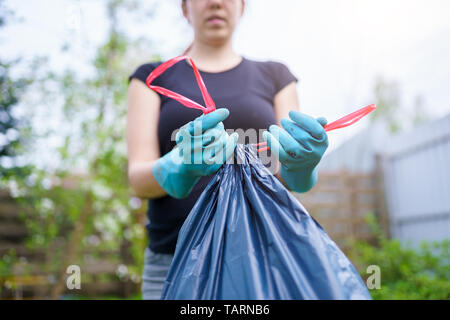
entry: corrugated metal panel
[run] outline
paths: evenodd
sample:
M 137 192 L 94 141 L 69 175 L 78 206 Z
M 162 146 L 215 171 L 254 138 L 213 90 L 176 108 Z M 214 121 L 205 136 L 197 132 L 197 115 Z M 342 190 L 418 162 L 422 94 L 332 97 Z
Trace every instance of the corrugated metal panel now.
M 440 240 L 450 238 L 450 115 L 444 118 L 424 126 L 415 129 L 410 132 L 394 137 L 387 145 L 386 152 L 384 156 L 384 180 L 386 184 L 386 195 L 390 219 L 392 236 L 397 237 L 405 241 L 411 241 L 414 245 L 423 240 Z
M 414 128 L 408 132 L 396 135 L 391 137 L 384 123 L 376 123 L 353 137 L 331 152 L 326 154 L 319 165 L 319 172 L 331 172 L 345 169 L 351 172 L 374 172 L 375 166 L 375 154 L 381 154 L 385 186 L 385 194 L 390 220 L 391 236 L 417 243 L 423 240 L 441 240 L 445 238 L 450 238 L 450 114 L 445 117 L 430 123 Z
M 389 139 L 390 134 L 385 123 L 381 122 L 376 122 L 366 129 L 364 129 L 332 151 L 325 154 L 318 166 L 320 172 L 330 172 L 339 171 L 344 169 L 350 172 L 359 173 L 370 173 L 374 171 L 376 165 L 374 155 L 385 148 L 386 143 Z

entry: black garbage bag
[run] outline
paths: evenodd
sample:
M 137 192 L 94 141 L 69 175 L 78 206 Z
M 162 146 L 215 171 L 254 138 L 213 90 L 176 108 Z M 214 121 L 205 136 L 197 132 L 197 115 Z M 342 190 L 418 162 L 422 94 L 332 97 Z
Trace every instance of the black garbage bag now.
M 223 165 L 212 179 L 197 201 L 179 232 L 175 254 L 166 279 L 161 298 L 166 299 L 357 299 L 372 299 L 366 286 L 353 265 L 317 222 L 312 218 L 301 204 L 261 162 L 253 146 L 238 144 L 234 153 L 234 161 Z

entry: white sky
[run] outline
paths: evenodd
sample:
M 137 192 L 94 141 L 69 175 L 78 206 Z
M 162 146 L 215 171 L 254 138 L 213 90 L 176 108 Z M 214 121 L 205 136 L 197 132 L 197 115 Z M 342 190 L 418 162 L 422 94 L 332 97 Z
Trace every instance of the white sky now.
M 450 113 L 450 0 L 313 0 L 247 0 L 247 10 L 234 36 L 235 50 L 246 57 L 261 60 L 274 60 L 284 62 L 301 81 L 298 86 L 301 107 L 301 111 L 314 116 L 325 116 L 330 122 L 361 107 L 373 103 L 372 89 L 377 75 L 400 82 L 402 110 L 411 110 L 413 101 L 418 94 L 422 95 L 428 112 L 435 118 Z M 15 11 L 17 16 L 25 18 L 23 23 L 12 23 L 1 31 L 0 38 L 0 56 L 12 58 L 19 55 L 26 58 L 36 54 L 50 55 L 52 66 L 59 70 L 70 63 L 80 70 L 89 71 L 87 62 L 97 46 L 104 40 L 107 24 L 102 0 L 7 0 L 6 5 Z M 179 54 L 192 40 L 192 32 L 182 16 L 178 0 L 141 0 L 149 6 L 158 6 L 157 17 L 135 23 L 128 17 L 125 25 L 132 36 L 142 35 L 154 39 L 159 52 L 167 59 Z M 367 118 L 352 126 L 329 134 L 331 150 L 367 124 Z M 78 50 L 76 56 L 63 56 L 59 50 L 63 41 L 69 39 L 73 42 Z M 147 62 L 144 56 L 141 62 Z

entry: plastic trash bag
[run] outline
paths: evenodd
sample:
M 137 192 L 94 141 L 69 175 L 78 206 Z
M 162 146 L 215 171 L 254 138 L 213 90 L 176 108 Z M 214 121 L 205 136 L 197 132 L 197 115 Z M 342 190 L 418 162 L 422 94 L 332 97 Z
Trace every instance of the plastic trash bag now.
M 367 299 L 371 297 L 363 281 L 353 265 L 317 222 L 312 218 L 301 204 L 261 162 L 253 146 L 238 144 L 235 151 L 233 162 L 224 164 L 212 179 L 197 201 L 179 232 L 175 254 L 165 282 L 161 298 L 167 299 Z

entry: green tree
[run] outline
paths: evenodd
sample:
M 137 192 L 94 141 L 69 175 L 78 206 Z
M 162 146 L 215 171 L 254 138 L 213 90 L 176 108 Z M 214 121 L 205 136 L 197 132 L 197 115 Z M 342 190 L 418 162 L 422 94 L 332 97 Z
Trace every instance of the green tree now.
M 24 119 L 19 119 L 14 115 L 14 110 L 18 103 L 22 92 L 24 91 L 31 80 L 24 78 L 13 78 L 10 71 L 20 62 L 20 58 L 13 61 L 6 61 L 0 57 L 0 170 L 0 179 L 13 175 L 21 175 L 25 174 L 25 168 L 16 165 L 15 158 L 20 152 L 21 146 L 25 141 L 25 135 L 19 135 L 20 126 L 23 133 L 28 124 Z M 6 25 L 7 20 L 14 14 L 6 8 L 3 1 L 0 0 L 0 29 Z
M 412 108 L 401 108 L 401 95 L 400 84 L 394 80 L 389 81 L 382 77 L 378 77 L 375 82 L 374 91 L 375 102 L 377 109 L 370 117 L 370 122 L 382 121 L 386 122 L 391 133 L 397 133 L 404 130 L 409 126 L 413 127 L 427 122 L 431 119 L 430 115 L 427 113 L 424 102 L 424 98 L 419 93 L 415 98 Z
M 439 299 L 446 300 L 450 299 L 450 240 L 445 240 L 438 242 L 428 242 L 424 241 L 417 247 L 402 243 L 397 239 L 388 239 L 383 232 L 373 214 L 368 214 L 367 220 L 377 240 L 376 246 L 365 241 L 353 241 L 350 246 L 349 256 L 361 272 L 363 278 L 368 276 L 366 270 L 369 265 L 379 266 L 381 273 L 380 283 L 382 288 L 370 290 L 371 295 L 375 299 L 409 300 L 414 299 Z
M 376 79 L 374 88 L 375 102 L 377 109 L 370 118 L 370 121 L 373 122 L 381 120 L 386 122 L 391 133 L 399 132 L 402 128 L 402 120 L 403 120 L 400 116 L 400 91 L 398 83 L 394 81 L 388 81 L 380 77 Z
M 48 70 L 39 75 L 39 81 L 34 88 L 40 98 L 30 102 L 29 107 L 35 110 L 49 110 L 38 105 L 42 103 L 50 104 L 52 114 L 61 109 L 61 131 L 50 128 L 43 134 L 32 134 L 36 140 L 57 137 L 63 141 L 54 155 L 57 166 L 41 167 L 35 166 L 30 174 L 25 178 L 11 177 L 7 182 L 15 186 L 15 197 L 23 206 L 23 217 L 30 232 L 28 247 L 46 251 L 46 263 L 42 271 L 55 275 L 55 282 L 51 294 L 52 299 L 60 297 L 65 288 L 65 273 L 67 265 L 78 264 L 83 270 L 84 258 L 83 251 L 88 250 L 92 255 L 105 250 L 126 252 L 134 262 L 127 266 L 127 277 L 136 280 L 140 278 L 146 239 L 141 217 L 135 214 L 140 203 L 128 185 L 125 135 L 126 113 L 126 97 L 128 90 L 128 76 L 132 70 L 132 62 L 129 58 L 134 50 L 140 46 L 139 40 L 132 40 L 122 31 L 119 16 L 130 10 L 139 12 L 136 1 L 110 0 L 105 2 L 109 21 L 109 28 L 106 41 L 98 49 L 92 63 L 93 74 L 86 77 L 68 68 L 60 75 Z M 65 44 L 63 49 L 67 54 L 71 53 L 70 45 Z M 146 57 L 153 56 L 148 51 Z
M 423 95 L 417 95 L 414 102 L 412 118 L 411 117 L 412 125 L 416 126 L 429 122 L 431 118 L 427 111 L 425 107 Z

